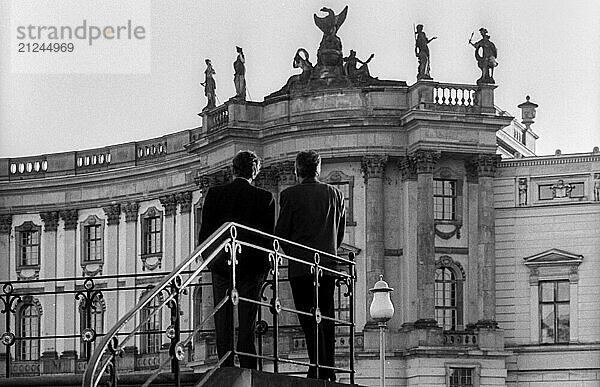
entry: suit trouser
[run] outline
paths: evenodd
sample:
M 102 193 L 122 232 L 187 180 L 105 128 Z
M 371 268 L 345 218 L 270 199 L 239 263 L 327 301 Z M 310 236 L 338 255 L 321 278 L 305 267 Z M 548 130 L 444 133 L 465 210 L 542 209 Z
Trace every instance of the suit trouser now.
M 331 321 L 321 320 L 317 334 L 316 323 L 314 316 L 297 315 L 305 335 L 308 354 L 311 363 L 316 364 L 317 360 L 317 349 L 318 351 L 318 364 L 333 367 L 335 364 L 334 360 L 335 350 L 335 324 Z M 313 283 L 314 276 L 305 276 L 289 278 L 295 306 L 297 310 L 313 313 L 315 304 L 315 289 Z M 321 315 L 328 317 L 334 317 L 334 303 L 335 277 L 323 276 L 320 281 L 318 302 Z M 319 369 L 319 379 L 326 379 L 335 380 L 335 373 L 331 370 Z M 308 373 L 308 378 L 316 378 L 316 367 L 310 367 Z M 316 343 L 316 338 L 318 334 L 318 349 Z
M 236 347 L 238 351 L 247 353 L 256 354 L 255 344 L 254 325 L 258 309 L 258 305 L 244 301 L 239 301 L 238 306 L 238 316 L 239 326 L 237 345 Z M 217 344 L 217 351 L 219 359 L 223 357 L 227 352 L 233 350 L 234 333 L 233 306 L 229 299 L 218 312 L 214 315 Z M 264 280 L 264 275 L 260 274 L 253 278 L 236 278 L 236 287 L 240 297 L 258 300 L 260 290 Z M 215 306 L 222 300 L 225 295 L 228 295 L 232 284 L 229 276 L 224 276 L 213 271 L 212 275 L 214 304 Z M 257 359 L 252 357 L 244 356 L 239 356 L 240 366 L 244 368 L 257 369 Z M 222 365 L 222 367 L 229 367 L 234 366 L 234 359 L 231 355 Z

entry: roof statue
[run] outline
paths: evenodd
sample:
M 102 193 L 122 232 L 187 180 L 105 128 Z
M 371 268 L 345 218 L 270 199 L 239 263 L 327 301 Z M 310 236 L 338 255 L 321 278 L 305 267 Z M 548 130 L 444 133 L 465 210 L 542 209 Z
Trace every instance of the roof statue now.
M 331 8 L 324 7 L 319 10 L 326 13 L 325 17 L 314 14 L 314 23 L 323 33 L 317 52 L 317 63 L 313 66 L 309 59 L 309 54 L 305 48 L 299 48 L 294 56 L 293 67 L 301 69 L 302 73 L 291 76 L 283 88 L 266 98 L 326 88 L 339 88 L 356 86 L 389 85 L 406 85 L 405 82 L 380 80 L 370 75 L 368 64 L 374 56 L 374 53 L 365 61 L 358 59 L 355 51 L 351 50 L 348 56 L 344 58 L 341 39 L 336 35 L 346 19 L 348 11 L 347 5 L 337 16 Z
M 475 48 L 475 55 L 478 65 L 482 72 L 481 77 L 477 80 L 477 84 L 494 84 L 495 82 L 493 76 L 494 68 L 499 64 L 496 60 L 497 56 L 497 50 L 495 45 L 490 40 L 487 29 L 481 28 L 478 30 L 483 38 L 473 44 L 472 40 L 474 33 L 472 33 L 468 43 Z

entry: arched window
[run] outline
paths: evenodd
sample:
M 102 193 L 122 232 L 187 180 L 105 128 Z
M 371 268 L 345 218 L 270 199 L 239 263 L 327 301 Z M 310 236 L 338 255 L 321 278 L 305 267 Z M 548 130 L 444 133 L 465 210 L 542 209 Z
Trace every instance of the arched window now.
M 435 283 L 435 316 L 438 324 L 445 330 L 459 330 L 463 329 L 463 291 L 462 287 L 464 280 L 464 273 L 459 263 L 455 262 L 448 255 L 440 258 L 436 266 Z
M 25 296 L 20 304 L 17 308 L 17 312 L 16 337 L 20 339 L 16 343 L 16 360 L 23 361 L 38 360 L 40 356 L 40 347 L 39 343 L 40 331 L 40 318 L 42 314 L 41 307 L 37 300 L 29 296 Z M 30 337 L 32 339 L 26 339 Z
M 162 341 L 162 313 L 160 307 L 162 300 L 160 296 L 157 296 L 141 310 L 141 321 L 143 321 L 142 327 L 141 344 L 141 354 L 147 354 L 158 353 L 161 347 Z

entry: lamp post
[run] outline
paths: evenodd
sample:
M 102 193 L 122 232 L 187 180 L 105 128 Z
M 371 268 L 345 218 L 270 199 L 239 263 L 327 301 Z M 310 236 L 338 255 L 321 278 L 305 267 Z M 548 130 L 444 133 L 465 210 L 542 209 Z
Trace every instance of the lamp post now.
M 370 314 L 372 319 L 377 322 L 380 330 L 380 386 L 385 387 L 385 331 L 387 321 L 393 317 L 394 311 L 394 307 L 390 298 L 390 293 L 393 291 L 383 279 L 383 275 L 380 275 L 380 279 L 370 291 L 373 293 L 373 299 L 370 308 Z

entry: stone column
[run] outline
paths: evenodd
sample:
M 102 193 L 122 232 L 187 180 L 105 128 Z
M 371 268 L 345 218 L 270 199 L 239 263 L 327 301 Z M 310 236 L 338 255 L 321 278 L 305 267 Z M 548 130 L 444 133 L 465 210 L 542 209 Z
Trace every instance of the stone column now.
M 179 234 L 180 238 L 178 246 L 178 250 L 176 258 L 176 264 L 179 264 L 183 260 L 187 259 L 192 249 L 192 244 L 194 240 L 191 227 L 192 193 L 191 191 L 187 191 L 176 194 L 176 201 L 180 208 L 179 225 Z
M 77 254 L 76 249 L 78 245 L 77 240 L 78 210 L 74 209 L 60 211 L 60 216 L 64 222 L 65 235 L 64 236 L 64 277 L 77 277 Z M 76 329 L 79 321 L 78 307 L 78 303 L 75 299 L 74 294 L 66 294 L 58 297 L 64 298 L 64 320 L 59 320 L 61 325 L 64 323 L 65 334 L 80 334 L 79 330 Z M 68 355 L 75 355 L 77 349 L 77 339 L 65 340 L 65 346 L 63 354 Z M 74 282 L 64 282 L 65 290 L 70 291 L 74 290 Z
M 172 194 L 158 198 L 165 209 L 165 214 L 163 226 L 163 240 L 164 245 L 162 261 L 162 269 L 169 272 L 172 271 L 175 265 L 176 232 L 176 225 L 175 218 L 177 207 L 176 195 Z
M 418 150 L 410 156 L 416 168 L 417 178 L 417 292 L 418 301 L 417 320 L 414 326 L 418 328 L 422 327 L 426 328 L 438 326 L 435 317 L 435 243 L 434 220 L 433 191 L 433 170 L 435 165 L 440 157 L 440 153 L 427 150 Z
M 59 213 L 55 211 L 40 213 L 40 217 L 44 223 L 44 231 L 41 241 L 43 248 L 43 254 L 40 260 L 42 271 L 40 278 L 55 278 L 58 276 L 63 277 L 65 273 L 57 273 L 57 232 L 59 217 Z M 49 295 L 45 296 L 39 296 L 44 307 L 42 335 L 47 336 L 73 333 L 61 323 L 57 325 L 57 321 L 65 321 L 64 318 L 65 297 L 74 297 L 71 295 Z M 43 352 L 50 356 L 55 356 L 60 348 L 63 344 L 53 339 L 51 340 L 42 340 Z M 47 281 L 44 285 L 44 291 L 56 291 L 56 285 Z M 69 298 L 67 305 L 74 304 L 73 298 Z M 56 308 L 52 307 L 56 304 Z
M 113 204 L 103 207 L 106 216 L 107 224 L 105 235 L 105 244 L 104 269 L 103 274 L 110 275 L 118 274 L 119 262 L 119 226 L 121 218 L 121 208 L 120 204 Z M 105 302 L 107 306 L 105 317 L 105 327 L 112 327 L 118 319 L 118 301 L 116 292 L 104 292 Z M 115 288 L 118 282 L 117 279 L 109 279 L 107 282 L 108 287 Z
M 387 161 L 387 156 L 379 155 L 365 155 L 361 162 L 361 171 L 365 182 L 366 226 L 366 249 L 365 253 L 366 261 L 366 289 L 370 289 L 379 279 L 380 274 L 385 276 L 385 257 L 384 210 L 384 183 L 385 169 Z M 367 301 L 365 305 L 366 309 L 367 325 L 375 327 L 375 322 L 370 319 L 369 310 L 372 298 L 371 292 L 367 292 Z
M 410 157 L 404 157 L 399 163 L 399 167 L 401 172 L 402 186 L 402 206 L 403 210 L 402 217 L 402 231 L 404 236 L 403 255 L 400 263 L 401 267 L 400 290 L 400 301 L 401 321 L 406 322 L 412 322 L 417 320 L 418 310 L 417 281 L 417 232 L 414 226 L 414 221 L 417 216 L 417 177 L 415 165 Z
M 0 280 L 6 281 L 10 281 L 10 269 L 11 265 L 10 254 L 10 238 L 12 227 L 12 214 L 4 214 L 0 216 L 0 262 L 3 262 L 5 264 L 0 265 Z
M 138 271 L 137 266 L 138 262 L 137 243 L 137 232 L 139 204 L 136 202 L 126 202 L 121 205 L 121 209 L 125 214 L 125 256 L 120 260 L 119 271 L 120 274 L 134 274 Z M 135 306 L 139 298 L 140 294 L 135 291 L 119 291 L 118 296 L 118 316 L 121 317 Z M 135 281 L 133 277 L 129 277 L 117 284 L 120 287 L 131 287 L 135 286 Z M 131 331 L 136 327 L 138 315 L 133 318 L 124 329 L 127 331 Z M 125 348 L 130 348 L 130 354 L 135 346 L 136 338 Z
M 480 309 L 481 311 L 480 319 L 477 324 L 480 327 L 493 329 L 498 327 L 495 318 L 495 222 L 495 218 L 493 184 L 493 179 L 500 161 L 500 155 L 485 155 L 481 154 L 474 157 L 472 161 L 472 169 L 477 171 L 478 181 L 478 253 L 479 291 L 478 298 L 481 305 Z

